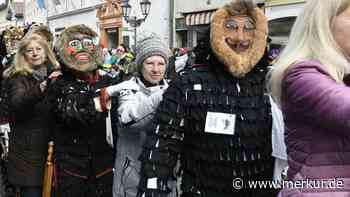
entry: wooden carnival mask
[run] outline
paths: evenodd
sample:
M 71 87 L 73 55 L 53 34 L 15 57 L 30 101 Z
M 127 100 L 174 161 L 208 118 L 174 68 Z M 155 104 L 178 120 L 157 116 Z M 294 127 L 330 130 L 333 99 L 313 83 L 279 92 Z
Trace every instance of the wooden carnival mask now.
M 88 27 L 84 25 L 78 25 L 67 28 L 61 35 L 57 42 L 58 42 L 57 47 L 59 55 L 59 58 L 63 61 L 64 65 L 71 69 L 81 72 L 89 72 L 97 69 L 98 65 L 102 65 L 102 58 L 101 51 L 97 45 L 97 34 L 92 30 Z
M 252 70 L 264 54 L 266 46 L 267 32 L 267 20 L 263 13 L 259 8 L 255 7 L 253 3 L 248 1 L 237 1 L 239 2 L 232 3 L 216 11 L 213 17 L 211 24 L 210 41 L 213 52 L 217 57 L 227 68 L 231 74 L 237 77 L 243 77 Z

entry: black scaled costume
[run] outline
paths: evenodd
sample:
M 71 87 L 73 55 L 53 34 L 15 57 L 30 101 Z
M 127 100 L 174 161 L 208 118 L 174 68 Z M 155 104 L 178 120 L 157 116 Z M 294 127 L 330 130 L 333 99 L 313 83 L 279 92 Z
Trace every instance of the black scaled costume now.
M 52 103 L 53 127 L 52 134 L 55 145 L 56 185 L 57 195 L 64 197 L 109 197 L 112 195 L 113 167 L 113 151 L 106 140 L 106 114 L 97 110 L 93 98 L 98 96 L 98 90 L 111 84 L 112 79 L 107 76 L 101 76 L 96 66 L 100 63 L 100 54 L 98 49 L 93 40 L 96 35 L 94 32 L 84 25 L 68 27 L 61 35 L 56 46 L 59 54 L 63 74 L 57 78 L 50 84 L 49 91 L 50 99 Z
M 217 197 L 261 197 L 276 196 L 276 191 L 269 189 L 252 189 L 246 188 L 236 190 L 233 186 L 233 181 L 238 178 L 242 179 L 244 184 L 248 184 L 248 180 L 271 180 L 273 173 L 273 160 L 271 156 L 271 141 L 272 119 L 269 98 L 265 93 L 265 76 L 267 72 L 267 61 L 263 57 L 266 44 L 251 45 L 250 49 L 259 50 L 259 53 L 243 54 L 246 56 L 260 54 L 253 66 L 235 59 L 225 61 L 216 53 L 222 45 L 214 43 L 221 39 L 219 34 L 211 30 L 211 48 L 207 45 L 205 49 L 199 47 L 195 49 L 197 64 L 192 69 L 183 71 L 178 78 L 173 81 L 163 97 L 163 101 L 158 109 L 155 121 L 156 130 L 148 131 L 148 137 L 141 159 L 143 163 L 143 179 L 140 184 L 140 196 L 144 193 L 148 196 L 168 196 L 172 190 L 170 182 L 176 176 L 181 175 L 180 196 Z M 225 49 L 220 48 L 225 52 L 222 56 L 237 55 L 230 52 L 231 48 Z M 256 38 L 253 42 L 259 42 L 267 37 L 255 34 Z M 215 17 L 224 18 L 219 15 L 226 9 L 221 9 L 215 16 L 211 28 L 215 25 Z M 175 173 L 176 166 L 180 161 L 180 170 Z M 256 25 L 256 31 L 261 31 L 265 29 Z M 223 36 L 230 35 L 223 32 Z M 197 57 L 206 57 L 201 60 Z M 238 5 L 233 3 L 232 7 Z

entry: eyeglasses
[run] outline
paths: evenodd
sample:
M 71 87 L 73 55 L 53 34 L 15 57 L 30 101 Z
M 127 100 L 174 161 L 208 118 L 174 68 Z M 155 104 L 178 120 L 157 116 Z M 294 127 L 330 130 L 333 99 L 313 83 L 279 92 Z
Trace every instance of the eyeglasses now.
M 82 50 L 83 48 L 87 49 L 91 49 L 95 48 L 95 43 L 92 39 L 88 39 L 86 38 L 82 40 L 73 40 L 69 42 L 69 47 L 71 47 L 77 50 L 78 51 Z

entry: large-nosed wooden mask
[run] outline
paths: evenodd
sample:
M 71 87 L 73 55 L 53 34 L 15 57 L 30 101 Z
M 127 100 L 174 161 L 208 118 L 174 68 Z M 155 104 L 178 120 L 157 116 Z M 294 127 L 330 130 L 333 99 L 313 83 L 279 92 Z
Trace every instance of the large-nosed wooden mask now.
M 243 77 L 252 70 L 264 54 L 266 46 L 268 29 L 267 26 L 267 20 L 262 11 L 257 7 L 245 10 L 245 12 L 239 13 L 231 10 L 237 10 L 237 8 L 232 7 L 237 5 L 237 3 L 231 3 L 231 4 L 217 10 L 214 15 L 211 24 L 210 41 L 213 52 L 217 57 L 226 67 L 233 76 L 239 77 Z M 237 36 L 241 33 L 237 31 L 242 31 L 244 35 Z M 240 21 L 244 26 L 240 25 Z M 252 27 L 249 27 L 250 22 Z

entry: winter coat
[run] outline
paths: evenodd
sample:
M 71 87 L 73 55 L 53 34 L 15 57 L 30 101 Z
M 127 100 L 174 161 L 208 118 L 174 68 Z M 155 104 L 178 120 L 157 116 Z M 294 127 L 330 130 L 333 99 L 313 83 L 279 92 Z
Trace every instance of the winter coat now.
M 293 181 L 300 180 L 305 180 L 312 181 L 329 179 L 338 183 L 343 183 L 343 187 L 334 189 L 334 187 L 310 188 L 310 185 L 305 186 L 301 189 L 284 189 L 279 195 L 283 197 L 330 197 L 328 196 L 337 197 L 350 196 L 350 188 L 349 184 L 350 176 L 350 157 L 349 153 L 350 147 L 350 88 L 343 84 L 335 81 L 326 71 L 321 63 L 315 60 L 300 61 L 286 70 L 282 83 L 282 93 L 281 102 L 285 123 L 286 141 L 289 167 L 288 172 L 288 179 Z
M 107 75 L 101 76 L 98 71 L 93 78 L 86 78 L 80 75 L 75 74 L 67 69 L 63 71 L 63 75 L 59 76 L 55 81 L 51 83 L 48 90 L 49 92 L 51 108 L 52 130 L 53 134 L 52 137 L 55 143 L 55 157 L 57 177 L 56 184 L 56 189 L 59 196 L 70 197 L 109 197 L 112 195 L 113 167 L 113 150 L 108 144 L 106 140 L 106 118 L 107 114 L 97 111 L 94 102 L 94 98 L 100 96 L 96 93 L 100 89 L 112 85 L 112 79 Z
M 171 184 L 175 177 L 180 176 L 179 184 L 182 197 L 192 196 L 201 197 L 272 197 L 276 192 L 272 189 L 235 189 L 232 181 L 238 178 L 245 182 L 249 180 L 272 180 L 273 175 L 273 162 L 271 140 L 272 118 L 269 96 L 265 92 L 265 81 L 267 66 L 261 61 L 247 74 L 243 77 L 239 78 L 233 76 L 224 69 L 224 65 L 214 60 L 210 65 L 185 69 L 171 84 L 163 96 L 163 100 L 158 107 L 154 123 L 155 129 L 146 131 L 147 136 L 140 159 L 142 160 L 140 191 L 147 196 L 168 197 L 174 189 Z M 179 164 L 180 160 L 180 172 L 178 168 Z
M 18 74 L 6 80 L 8 80 L 6 84 L 7 97 L 5 102 L 8 106 L 10 118 L 11 119 L 10 124 L 11 131 L 9 136 L 8 175 L 10 183 L 22 186 L 41 186 L 42 184 L 45 161 L 46 161 L 48 137 L 48 105 L 45 101 L 45 96 L 40 89 L 39 84 L 42 83 L 31 75 Z
M 146 87 L 138 77 L 134 77 L 129 80 L 117 85 L 118 87 L 106 88 L 110 95 L 115 95 L 115 88 L 121 89 L 120 90 L 118 113 L 120 125 L 118 132 L 117 151 L 115 163 L 114 192 L 114 197 L 135 197 L 137 193 L 139 181 L 140 162 L 138 159 L 142 150 L 142 146 L 146 135 L 146 131 L 154 115 L 156 109 L 162 98 L 162 94 L 166 90 L 168 86 L 167 82 L 163 79 L 163 83 L 164 84 L 150 87 Z

